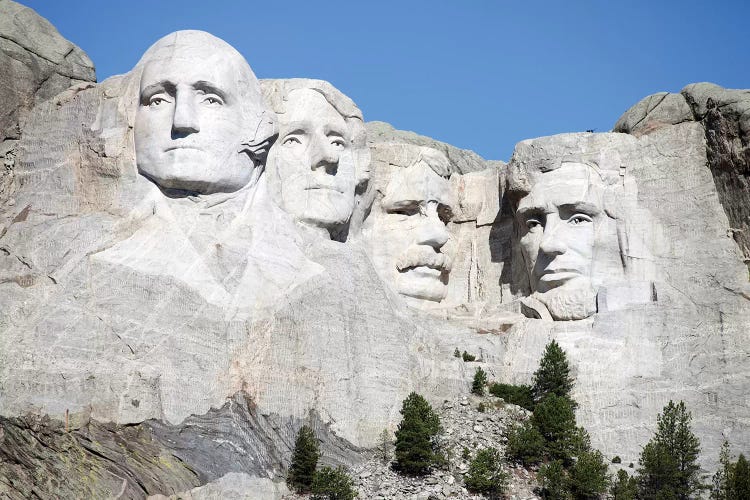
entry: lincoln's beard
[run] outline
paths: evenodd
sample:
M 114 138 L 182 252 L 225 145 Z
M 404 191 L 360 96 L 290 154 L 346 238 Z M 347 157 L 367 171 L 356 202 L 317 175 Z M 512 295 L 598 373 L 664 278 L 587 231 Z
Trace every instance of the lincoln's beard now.
M 597 312 L 597 292 L 593 287 L 589 279 L 577 279 L 543 293 L 539 292 L 535 292 L 532 296 L 537 299 L 545 305 L 553 319 L 559 321 L 584 319 L 592 315 Z

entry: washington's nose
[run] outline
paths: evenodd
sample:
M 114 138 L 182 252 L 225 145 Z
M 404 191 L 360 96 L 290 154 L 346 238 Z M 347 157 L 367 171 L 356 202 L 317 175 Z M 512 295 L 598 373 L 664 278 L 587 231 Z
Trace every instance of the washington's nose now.
M 326 174 L 335 175 L 337 172 L 339 157 L 339 151 L 335 145 L 331 144 L 329 139 L 325 138 L 324 140 L 313 141 L 311 145 L 311 168 L 314 170 L 325 169 Z
M 172 127 L 172 134 L 177 136 L 190 134 L 199 132 L 200 129 L 198 115 L 193 100 L 185 97 L 182 97 L 178 95 L 175 100 L 175 104 Z
M 433 204 L 429 204 L 426 210 L 427 213 L 421 218 L 421 222 L 417 232 L 417 243 L 430 246 L 437 250 L 441 249 L 449 239 L 449 234 L 446 225 L 440 218 L 437 212 L 437 207 Z
M 564 231 L 563 222 L 556 220 L 552 217 L 548 217 L 540 245 L 540 250 L 544 253 L 550 255 L 559 255 L 565 253 L 567 250 L 567 245 L 564 240 L 562 232 Z

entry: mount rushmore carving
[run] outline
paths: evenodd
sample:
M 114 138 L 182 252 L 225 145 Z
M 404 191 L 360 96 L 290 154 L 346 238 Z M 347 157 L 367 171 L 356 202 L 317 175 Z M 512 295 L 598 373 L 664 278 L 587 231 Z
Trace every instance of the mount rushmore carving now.
M 70 420 L 135 423 L 153 419 L 175 425 L 221 407 L 238 393 L 247 394 L 260 413 L 288 423 L 284 434 L 313 413 L 334 435 L 356 446 L 373 447 L 382 428 L 395 428 L 402 398 L 415 389 L 436 401 L 467 391 L 473 371 L 451 355 L 456 347 L 476 353 L 491 376 L 514 384 L 528 381 L 545 344 L 554 338 L 566 349 L 576 372 L 579 421 L 590 430 L 594 446 L 632 462 L 650 434 L 653 417 L 669 399 L 684 399 L 694 411 L 696 432 L 713 461 L 723 438 L 750 443 L 750 412 L 746 394 L 750 376 L 750 311 L 746 256 L 733 238 L 726 212 L 727 189 L 715 184 L 714 155 L 706 144 L 709 108 L 731 123 L 730 108 L 750 101 L 746 93 L 720 108 L 710 107 L 726 89 L 690 86 L 677 95 L 690 110 L 690 119 L 668 119 L 641 103 L 628 112 L 640 118 L 618 122 L 618 133 L 575 133 L 522 141 L 507 165 L 378 123 L 366 123 L 354 102 L 327 82 L 305 79 L 257 80 L 245 59 L 225 42 L 201 31 L 181 31 L 157 40 L 131 72 L 99 83 L 81 83 L 36 106 L 13 143 L 13 168 L 2 194 L 0 353 L 0 414 L 9 417 L 32 412 Z

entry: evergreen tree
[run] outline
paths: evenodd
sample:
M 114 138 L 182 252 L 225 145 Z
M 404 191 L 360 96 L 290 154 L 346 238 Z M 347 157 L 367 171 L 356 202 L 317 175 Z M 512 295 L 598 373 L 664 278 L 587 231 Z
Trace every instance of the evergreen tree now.
M 476 456 L 471 462 L 465 478 L 465 484 L 468 490 L 486 495 L 490 498 L 501 498 L 503 494 L 508 481 L 508 474 L 503 471 L 501 456 L 497 449 L 493 448 L 487 448 L 479 451 Z
M 378 449 L 378 453 L 384 464 L 386 464 L 390 461 L 391 455 L 392 446 L 391 441 L 390 434 L 387 429 L 383 429 L 380 435 L 380 441 Z
M 732 496 L 730 500 L 745 500 L 750 499 L 750 465 L 742 453 L 740 454 L 737 461 L 734 465 L 730 490 Z
M 540 482 L 542 498 L 549 500 L 567 500 L 571 498 L 569 479 L 561 461 L 555 460 L 540 467 L 538 477 Z
M 712 478 L 712 488 L 710 496 L 713 500 L 729 500 L 730 496 L 729 491 L 731 484 L 733 472 L 733 465 L 730 459 L 730 447 L 728 441 L 725 440 L 722 445 L 719 458 L 720 466 Z
M 535 426 L 531 422 L 527 421 L 520 425 L 516 425 L 510 428 L 507 434 L 506 454 L 510 459 L 521 463 L 525 466 L 537 464 L 542 460 L 545 447 L 545 442 L 543 437 Z
M 396 438 L 395 449 L 396 466 L 401 472 L 412 475 L 424 474 L 441 458 L 434 450 L 434 439 L 441 430 L 439 418 L 427 401 L 421 396 L 413 392 L 403 402 L 401 412 L 403 418 L 395 434 Z
M 471 392 L 476 395 L 483 396 L 484 394 L 485 387 L 487 383 L 487 376 L 485 371 L 479 366 L 476 371 L 473 379 L 472 388 Z
M 700 451 L 699 439 L 690 430 L 691 415 L 682 401 L 676 404 L 671 401 L 657 417 L 657 430 L 654 436 L 644 448 L 639 459 L 639 496 L 644 499 L 653 499 L 674 498 L 685 500 L 696 497 L 703 488 L 698 475 L 699 467 L 697 461 Z
M 610 492 L 613 500 L 635 500 L 637 495 L 637 483 L 635 478 L 628 475 L 627 471 L 620 469 L 617 473 L 617 478 L 613 484 Z
M 561 348 L 557 342 L 553 340 L 547 345 L 538 370 L 533 374 L 533 386 L 532 390 L 535 402 L 540 402 L 547 396 L 552 394 L 570 399 L 574 410 L 577 405 L 573 400 L 570 395 L 573 385 L 573 380 L 570 376 L 570 370 L 565 352 Z
M 569 470 L 571 492 L 576 499 L 596 499 L 601 497 L 607 490 L 609 486 L 608 466 L 604 459 L 603 455 L 597 450 L 581 452 L 575 463 Z
M 335 469 L 325 466 L 314 473 L 311 488 L 312 500 L 352 500 L 357 496 L 358 492 L 353 488 L 354 484 L 347 472 L 345 468 L 341 467 Z
M 579 432 L 576 426 L 575 414 L 570 400 L 566 397 L 551 393 L 536 405 L 531 421 L 545 440 L 545 447 L 551 458 L 564 461 L 566 464 L 571 462 L 579 436 Z
M 313 481 L 313 477 L 320 455 L 318 442 L 312 430 L 309 426 L 305 425 L 300 429 L 295 442 L 295 446 L 287 479 L 287 483 L 290 487 L 298 492 L 305 492 L 309 491 Z

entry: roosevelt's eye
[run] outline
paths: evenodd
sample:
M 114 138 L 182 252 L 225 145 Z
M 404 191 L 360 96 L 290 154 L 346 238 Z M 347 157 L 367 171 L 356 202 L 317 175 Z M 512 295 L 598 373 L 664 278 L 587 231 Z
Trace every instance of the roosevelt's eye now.
M 588 223 L 592 221 L 591 217 L 587 215 L 583 214 L 576 214 L 574 215 L 568 219 L 568 223 L 572 225 L 579 225 Z
M 526 226 L 529 231 L 534 230 L 542 227 L 542 222 L 537 219 L 528 219 L 526 222 Z
M 408 216 L 412 216 L 420 214 L 421 211 L 419 206 L 415 205 L 413 205 L 401 207 L 390 209 L 388 213 Z

